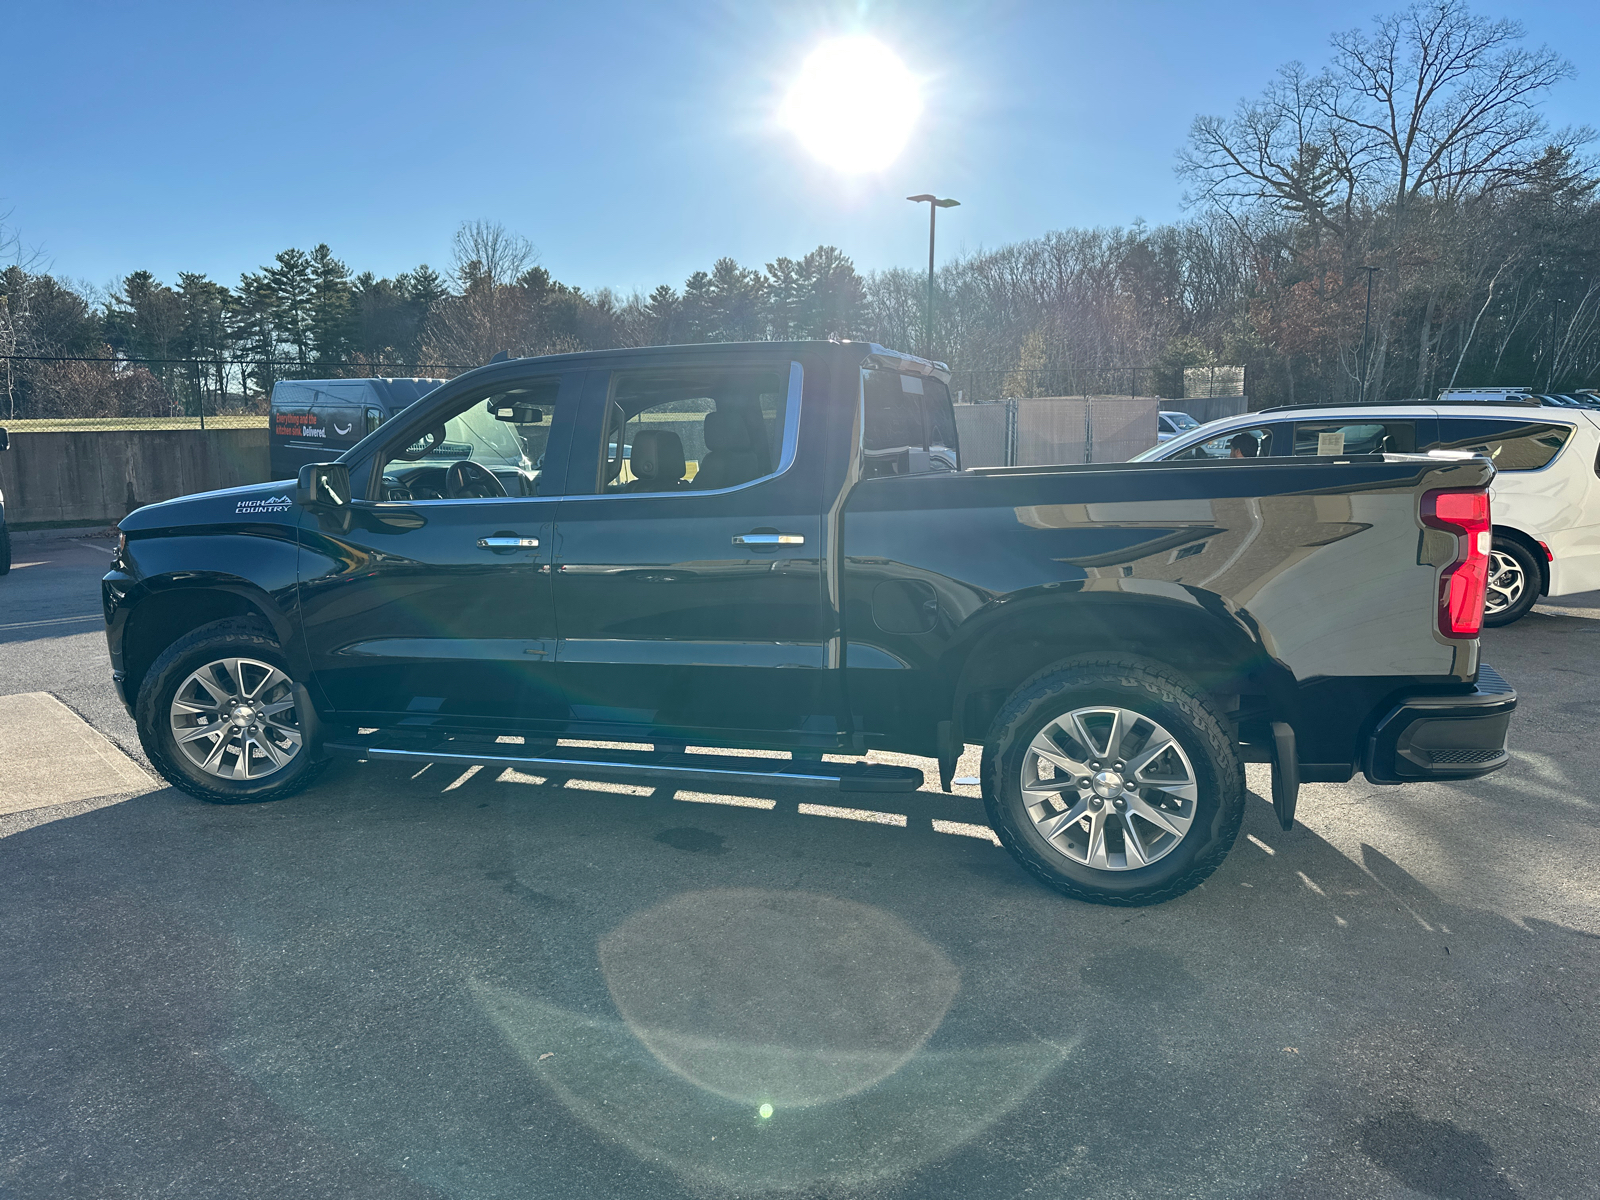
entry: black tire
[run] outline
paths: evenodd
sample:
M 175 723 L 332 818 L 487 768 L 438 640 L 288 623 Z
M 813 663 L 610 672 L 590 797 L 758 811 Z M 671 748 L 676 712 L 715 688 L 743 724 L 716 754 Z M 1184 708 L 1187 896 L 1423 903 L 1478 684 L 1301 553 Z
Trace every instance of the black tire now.
M 136 706 L 136 721 L 141 743 L 152 764 L 170 784 L 198 798 L 213 803 L 261 803 L 285 798 L 306 788 L 327 765 L 315 748 L 303 740 L 297 753 L 282 767 L 253 779 L 224 778 L 202 769 L 179 748 L 170 715 L 177 690 L 196 670 L 226 658 L 245 658 L 270 665 L 289 675 L 288 662 L 267 627 L 261 621 L 235 618 L 207 624 L 176 641 L 159 656 L 146 673 L 139 690 Z
M 11 568 L 12 562 L 12 548 L 8 526 L 0 518 L 0 576 L 7 574 Z
M 1485 627 L 1501 627 L 1514 623 L 1530 611 L 1540 596 L 1541 571 L 1537 560 L 1524 544 L 1513 538 L 1495 534 L 1493 538 L 1489 574 L 1491 585 L 1500 579 L 1511 585 L 1515 597 L 1493 612 L 1490 606 L 1496 602 L 1496 594 L 1492 589 L 1486 597 L 1486 609 L 1483 621 Z M 1496 562 L 1496 556 L 1502 556 L 1512 562 Z
M 1135 906 L 1159 903 L 1183 894 L 1207 878 L 1225 858 L 1238 834 L 1244 811 L 1244 779 L 1241 761 L 1223 718 L 1212 702 L 1191 683 L 1157 663 L 1130 656 L 1086 656 L 1053 665 L 1025 682 L 1014 692 L 995 719 L 984 747 L 982 774 L 983 792 L 990 820 L 1004 847 L 1039 880 L 1075 899 L 1108 905 Z M 1033 739 L 1060 716 L 1095 706 L 1113 707 L 1138 716 L 1134 732 L 1162 726 L 1188 759 L 1182 766 L 1192 770 L 1194 798 L 1177 806 L 1187 810 L 1188 827 L 1158 857 L 1144 866 L 1104 869 L 1080 862 L 1046 837 L 1036 824 L 1023 795 L 1023 771 Z M 1087 803 L 1095 803 L 1090 789 L 1072 789 Z M 1080 826 L 1067 826 L 1060 837 L 1076 837 Z M 1160 803 L 1170 802 L 1157 791 L 1143 791 Z

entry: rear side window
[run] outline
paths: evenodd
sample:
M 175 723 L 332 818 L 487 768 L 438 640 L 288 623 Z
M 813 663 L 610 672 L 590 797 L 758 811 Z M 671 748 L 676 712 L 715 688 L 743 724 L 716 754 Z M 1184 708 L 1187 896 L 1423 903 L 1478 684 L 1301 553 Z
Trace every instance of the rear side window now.
M 1501 419 L 1441 416 L 1440 421 L 1440 440 L 1436 448 L 1468 451 L 1486 455 L 1502 471 L 1523 471 L 1543 468 L 1554 460 L 1571 436 L 1573 428 L 1562 424 Z
M 959 449 L 955 418 L 947 384 L 935 378 L 883 369 L 863 371 L 865 476 L 872 477 L 959 469 Z
M 1297 456 L 1328 456 L 1391 453 L 1415 453 L 1417 448 L 1416 422 L 1412 420 L 1393 420 L 1389 421 L 1345 422 L 1331 421 L 1297 422 L 1295 426 L 1293 454 Z

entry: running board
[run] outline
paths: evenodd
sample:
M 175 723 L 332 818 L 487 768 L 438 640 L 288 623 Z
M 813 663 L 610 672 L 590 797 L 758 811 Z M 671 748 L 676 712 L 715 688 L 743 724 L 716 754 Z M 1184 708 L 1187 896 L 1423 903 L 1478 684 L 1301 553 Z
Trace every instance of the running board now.
M 524 755 L 498 752 L 511 746 L 496 746 L 494 752 L 474 751 L 470 742 L 449 740 L 439 749 L 405 749 L 340 742 L 324 743 L 326 754 L 380 761 L 500 766 L 628 780 L 655 779 L 669 782 L 704 779 L 749 786 L 798 786 L 859 793 L 914 792 L 924 784 L 924 774 L 915 768 L 873 763 L 836 763 L 743 756 L 573 748 L 566 753 Z

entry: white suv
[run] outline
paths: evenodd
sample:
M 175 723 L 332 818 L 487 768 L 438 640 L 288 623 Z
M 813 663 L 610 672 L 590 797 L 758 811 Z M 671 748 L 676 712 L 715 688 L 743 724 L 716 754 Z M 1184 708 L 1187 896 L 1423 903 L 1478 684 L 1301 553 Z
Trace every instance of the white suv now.
M 1494 533 L 1485 625 L 1507 625 L 1527 613 L 1541 594 L 1558 596 L 1600 588 L 1600 411 L 1539 405 L 1532 402 L 1413 402 L 1388 405 L 1298 406 L 1270 409 L 1215 421 L 1144 451 L 1134 461 L 1198 458 L 1303 456 L 1464 450 L 1488 455 L 1499 469 L 1491 490 Z

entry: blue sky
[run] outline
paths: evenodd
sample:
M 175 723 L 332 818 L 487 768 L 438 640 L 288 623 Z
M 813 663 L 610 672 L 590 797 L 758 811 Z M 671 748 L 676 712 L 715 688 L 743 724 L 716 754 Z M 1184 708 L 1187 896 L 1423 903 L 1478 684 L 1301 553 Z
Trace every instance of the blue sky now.
M 1172 220 L 1182 215 L 1173 158 L 1195 113 L 1228 111 L 1288 59 L 1323 62 L 1330 31 L 1365 23 L 1379 4 L 870 2 L 789 4 L 640 2 L 538 3 L 102 4 L 13 0 L 7 6 L 0 210 L 57 273 L 103 285 L 132 270 L 199 270 L 230 284 L 283 248 L 326 242 L 355 269 L 390 274 L 424 261 L 446 267 L 451 233 L 463 219 L 495 219 L 532 240 L 556 277 L 582 287 L 649 288 L 731 255 L 750 266 L 833 242 L 865 269 L 926 262 L 926 210 L 902 198 L 929 189 L 963 202 L 940 219 L 940 258 L 1069 226 Z M 824 37 L 864 31 L 894 46 L 926 86 L 926 107 L 907 151 L 877 174 L 847 180 L 812 161 L 773 115 L 804 55 Z M 1478 8 L 1524 21 L 1532 41 L 1554 44 L 1580 67 L 1547 105 L 1552 124 L 1600 124 L 1600 11 L 1593 0 L 1545 0 Z

